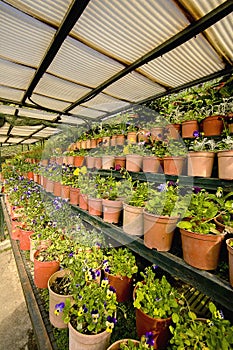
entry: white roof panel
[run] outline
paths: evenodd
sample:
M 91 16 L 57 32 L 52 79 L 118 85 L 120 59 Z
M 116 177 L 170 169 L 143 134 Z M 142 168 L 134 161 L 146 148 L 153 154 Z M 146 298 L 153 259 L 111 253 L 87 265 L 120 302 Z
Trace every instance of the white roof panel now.
M 40 126 L 21 126 L 13 127 L 13 129 L 11 131 L 11 135 L 24 136 L 28 136 L 32 134 L 34 132 L 40 129 L 42 125 L 38 125 Z

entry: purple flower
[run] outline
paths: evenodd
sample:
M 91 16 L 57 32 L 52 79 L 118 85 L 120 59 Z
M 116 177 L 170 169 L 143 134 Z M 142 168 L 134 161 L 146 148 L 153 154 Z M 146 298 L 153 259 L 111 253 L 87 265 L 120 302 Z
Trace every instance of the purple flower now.
M 73 257 L 74 253 L 72 251 L 70 254 L 69 252 L 69 257 Z
M 149 331 L 151 332 L 146 332 L 145 334 L 146 340 L 146 344 L 151 345 L 149 346 L 154 346 L 154 337 L 153 332 Z
M 112 316 L 108 316 L 107 319 L 107 320 L 109 323 L 113 323 L 115 325 L 117 323 L 117 319 Z
M 65 303 L 63 302 L 60 303 L 55 305 L 55 312 L 54 310 L 55 315 L 59 315 L 60 312 L 62 312 L 65 306 Z
M 200 135 L 199 131 L 197 130 L 196 129 L 193 133 L 194 138 L 195 137 L 199 137 Z
M 112 286 L 110 286 L 109 289 L 111 291 L 114 293 L 116 293 L 116 289 Z
M 198 194 L 201 190 L 201 188 L 197 186 L 194 186 L 193 189 L 194 194 Z
M 157 187 L 158 191 L 161 192 L 165 191 L 166 189 L 166 184 L 163 183 L 158 186 Z
M 121 169 L 121 165 L 120 164 L 116 164 L 115 166 L 115 170 L 118 171 L 122 170 Z

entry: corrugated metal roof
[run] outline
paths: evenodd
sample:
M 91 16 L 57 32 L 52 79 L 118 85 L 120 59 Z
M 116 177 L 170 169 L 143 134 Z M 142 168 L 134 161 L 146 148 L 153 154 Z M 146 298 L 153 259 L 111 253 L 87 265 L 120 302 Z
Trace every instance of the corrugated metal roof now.
M 55 122 L 61 116 L 59 123 L 81 124 L 86 119 L 94 121 L 120 110 L 130 108 L 135 104 L 159 96 L 167 91 L 194 83 L 198 79 L 208 79 L 209 76 L 232 72 L 233 60 L 233 0 L 227 0 L 101 0 L 43 0 L 0 0 L 0 102 L 15 104 L 10 110 L 0 106 L 0 113 L 15 115 L 17 109 L 18 116 Z M 7 138 L 1 142 L 15 142 L 22 130 L 15 127 L 9 131 L 16 137 Z M 56 129 L 45 128 L 38 133 L 40 137 L 49 137 Z M 30 139 L 26 139 L 28 130 L 24 128 L 25 143 L 33 142 L 35 135 Z M 4 125 L 0 130 L 0 136 L 8 132 L 9 126 Z

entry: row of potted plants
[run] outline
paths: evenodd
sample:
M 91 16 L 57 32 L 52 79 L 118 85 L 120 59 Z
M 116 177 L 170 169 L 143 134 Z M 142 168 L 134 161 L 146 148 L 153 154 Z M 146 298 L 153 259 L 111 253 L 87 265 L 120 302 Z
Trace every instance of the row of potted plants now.
M 32 208 L 37 208 L 37 210 L 35 210 L 36 217 L 37 219 L 40 212 L 40 205 L 36 206 L 35 207 L 35 203 L 36 199 L 38 202 L 38 197 L 37 197 L 40 191 L 38 193 L 38 187 L 36 186 L 34 187 L 33 183 L 30 181 L 21 177 L 19 183 L 19 179 L 17 178 L 10 180 L 8 184 L 7 182 L 5 185 L 6 190 L 10 197 L 12 201 L 12 204 L 18 205 L 23 204 L 24 208 L 22 210 L 27 212 L 27 215 L 32 215 L 33 211 L 33 209 Z M 62 203 L 63 205 L 68 204 L 62 202 L 65 202 L 57 198 L 56 198 L 51 202 L 46 203 L 46 209 L 49 208 L 53 207 L 52 208 L 51 210 L 49 209 L 49 213 L 48 218 L 44 220 L 48 223 L 50 223 L 49 227 L 51 230 L 51 225 L 52 227 L 54 223 L 54 219 L 52 222 L 51 218 L 54 214 L 56 219 L 56 224 L 60 219 L 60 224 L 63 225 L 62 228 L 63 230 L 65 224 L 64 219 L 64 215 L 57 215 L 57 212 L 64 213 L 64 207 L 61 207 Z M 66 250 L 62 251 L 62 246 L 61 241 L 65 241 L 64 232 L 60 230 L 59 235 L 54 235 L 55 241 L 57 244 L 55 245 L 51 244 L 49 245 L 50 249 L 46 248 L 46 249 L 50 250 L 50 254 L 53 249 L 62 256 L 63 254 L 63 258 L 59 258 L 59 260 L 63 261 L 64 267 L 68 267 L 70 268 L 72 264 L 70 264 L 72 260 L 72 258 L 73 260 L 75 255 L 67 257 L 70 259 L 64 259 L 64 252 L 66 252 L 66 256 L 74 252 L 69 249 L 67 252 Z M 163 292 L 162 299 L 161 301 L 161 295 L 159 295 L 159 290 L 158 286 L 159 286 L 158 282 L 154 280 L 153 281 L 152 285 L 157 286 L 156 290 L 158 294 L 155 294 L 155 290 L 153 290 L 152 297 L 151 295 L 153 306 L 157 305 L 159 302 L 163 306 L 167 304 L 164 301 L 165 296 L 170 294 L 175 296 L 176 301 L 178 297 L 177 296 L 176 292 L 168 293 L 167 291 L 165 294 L 164 290 L 169 290 L 167 289 L 171 288 L 163 278 L 161 281 L 162 288 Z M 145 284 L 147 285 L 147 283 L 139 283 L 140 284 L 136 285 L 136 291 L 138 287 L 138 298 L 140 299 L 135 298 L 135 308 L 137 304 L 137 302 L 140 303 L 143 301 L 147 300 L 148 296 L 148 290 L 144 291 L 141 295 L 141 290 L 140 288 Z M 109 269 L 111 273 L 111 260 L 110 255 L 111 257 L 111 252 L 104 257 L 106 257 L 103 262 L 104 270 L 105 272 L 109 273 Z M 101 285 L 98 287 L 93 285 L 91 289 L 90 284 L 85 285 L 85 289 L 82 290 L 86 292 L 83 294 L 81 294 L 81 297 L 87 296 L 96 290 L 100 288 L 102 288 Z M 62 308 L 63 304 L 59 306 L 58 305 L 56 304 L 57 305 L 55 312 L 56 310 L 59 316 L 60 313 L 59 309 L 65 310 L 65 314 L 67 318 L 67 314 L 66 311 L 69 310 L 68 315 L 73 306 L 69 305 L 64 305 L 64 309 Z M 159 348 L 164 345 L 160 345 L 157 334 L 152 333 L 151 336 L 151 343 L 155 344 Z M 173 189 L 173 190 L 178 187 L 176 186 L 167 186 L 167 188 L 163 187 L 165 186 L 160 186 L 158 193 L 160 193 L 164 195 L 164 189 L 168 190 L 169 189 Z M 81 284 L 89 281 L 88 277 L 92 278 L 94 275 L 96 280 L 96 274 L 91 273 L 86 275 L 84 275 L 82 279 L 83 282 Z M 98 315 L 98 312 L 93 312 L 90 317 L 91 321 L 95 320 L 94 321 L 94 325 L 95 324 L 96 316 L 98 320 L 100 318 L 95 315 Z M 114 320 L 109 318 L 108 321 L 107 326 L 111 328 L 109 328 L 110 330 L 113 326 Z M 71 230 L 68 234 L 70 236 L 74 235 L 74 231 L 76 236 L 77 235 L 76 228 L 75 229 L 72 227 Z M 177 321 L 177 317 L 173 315 L 173 322 L 174 322 L 180 325 L 181 321 L 179 322 Z M 129 179 L 129 174 L 125 173 L 124 175 L 127 182 L 128 182 L 132 181 Z M 73 227 L 74 221 L 73 217 L 72 220 L 69 216 L 67 221 L 66 219 L 66 222 L 71 222 Z M 73 244 L 72 246 L 70 240 L 65 246 L 70 248 L 73 249 Z M 146 275 L 143 276 L 143 280 L 146 281 L 147 276 L 150 276 L 150 274 L 147 270 Z M 232 339 L 225 332 L 224 335 L 225 339 L 226 337 L 227 342 L 231 342 L 227 338 Z M 173 303 L 174 309 L 172 313 L 173 314 L 175 313 L 174 312 L 177 307 L 177 301 L 176 304 L 174 300 Z M 32 206 L 31 210 L 25 208 L 31 203 L 34 206 Z M 225 205 L 231 207 L 231 204 L 224 200 Z M 37 234 L 38 235 L 43 233 L 43 229 L 42 231 L 41 227 Z M 213 212 L 213 209 L 208 208 L 206 209 L 207 213 L 209 211 Z M 83 308 L 83 313 L 82 315 L 82 311 L 80 317 L 84 317 L 83 316 L 85 313 Z M 178 319 L 181 320 L 180 315 L 179 317 L 180 314 L 176 312 L 175 314 L 178 314 Z M 204 203 L 208 202 L 206 197 L 204 202 L 204 199 L 202 199 Z M 77 225 L 81 226 L 82 222 L 81 222 L 77 222 Z M 122 261 L 120 260 L 119 266 L 123 265 Z M 135 268 L 135 264 L 134 267 L 133 273 L 137 272 L 136 271 Z M 69 262 L 67 266 L 65 265 L 65 261 Z M 76 311 L 76 317 L 77 315 L 79 310 L 78 308 Z M 171 328 L 171 332 L 172 330 L 174 332 L 175 327 Z M 158 312 L 157 308 L 155 308 L 154 311 Z M 19 213 L 23 211 L 19 208 Z M 44 221 L 40 217 L 40 222 Z M 87 256 L 87 252 L 85 250 L 85 256 Z M 154 299 L 152 298 L 157 298 L 156 302 L 156 304 Z M 193 206 L 195 206 L 195 202 L 194 200 Z M 95 250 L 99 253 L 99 249 Z M 148 308 L 148 304 L 144 307 Z M 126 261 L 129 261 L 129 258 L 127 258 Z M 148 332 L 152 329 L 150 328 L 149 328 Z M 198 327 L 200 327 L 199 323 L 198 322 Z M 175 335 L 178 337 L 177 332 Z M 211 198 L 211 196 L 207 198 L 212 199 Z M 61 210 L 57 210 L 61 208 L 63 209 Z M 80 252 L 80 250 L 77 255 L 78 256 Z M 75 259 L 76 263 L 78 259 Z M 162 197 L 161 195 L 160 199 L 160 201 Z M 136 295 L 137 297 L 137 291 L 136 293 L 135 291 Z M 170 203 L 172 203 L 171 201 L 170 199 Z M 14 209 L 14 213 L 15 215 L 15 211 Z M 75 283 L 76 287 L 77 283 Z M 142 299 L 142 295 L 144 296 Z M 95 345 L 96 347 L 96 343 L 95 341 Z M 151 310 L 150 306 L 149 309 Z M 174 195 L 174 193 L 171 194 Z M 86 234 L 83 235 L 86 236 Z M 161 338 L 164 339 L 164 337 Z M 148 283 L 149 285 L 149 280 Z M 91 300 L 93 299 L 92 297 Z M 186 326 L 187 328 L 187 323 Z M 175 342 L 178 340 L 174 341 Z

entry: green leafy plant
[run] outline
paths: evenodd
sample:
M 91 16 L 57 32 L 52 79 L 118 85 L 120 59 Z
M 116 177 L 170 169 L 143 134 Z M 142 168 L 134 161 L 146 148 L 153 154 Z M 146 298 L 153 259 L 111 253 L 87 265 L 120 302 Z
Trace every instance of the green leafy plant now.
M 141 310 L 146 314 L 154 318 L 170 318 L 175 311 L 176 314 L 183 303 L 182 297 L 175 288 L 174 289 L 163 274 L 161 280 L 156 277 L 153 266 L 149 266 L 141 274 L 144 280 L 136 282 L 135 291 L 134 307 Z
M 145 211 L 152 214 L 164 216 L 176 216 L 181 215 L 185 212 L 189 202 L 190 198 L 189 194 L 184 195 L 183 189 L 178 186 L 178 183 L 174 183 L 173 181 L 170 181 L 165 184 L 161 184 L 155 189 L 151 189 L 150 191 L 148 200 L 145 205 Z
M 110 248 L 104 257 L 103 266 L 104 271 L 113 275 L 122 276 L 126 276 L 130 278 L 134 275 L 133 274 L 137 273 L 138 269 L 136 262 L 136 259 L 132 252 L 127 248 Z
M 116 315 L 117 303 L 115 290 L 109 285 L 107 280 L 103 279 L 100 285 L 94 282 L 84 285 L 77 294 L 73 295 L 74 301 L 66 300 L 63 311 L 64 321 L 66 323 L 70 323 L 78 332 L 85 334 L 97 334 L 105 330 L 111 333 L 116 322 Z
M 168 349 L 175 349 L 179 350 L 190 349 L 215 349 L 228 350 L 232 349 L 233 339 L 233 326 L 231 326 L 230 321 L 223 318 L 223 313 L 217 309 L 214 303 L 210 301 L 209 305 L 209 309 L 211 313 L 211 317 L 208 319 L 199 319 L 194 312 L 190 311 L 182 314 L 178 314 L 176 313 L 172 315 L 172 319 L 174 324 L 170 326 L 170 330 L 172 334 L 172 337 L 170 341 L 171 346 L 168 347 Z

